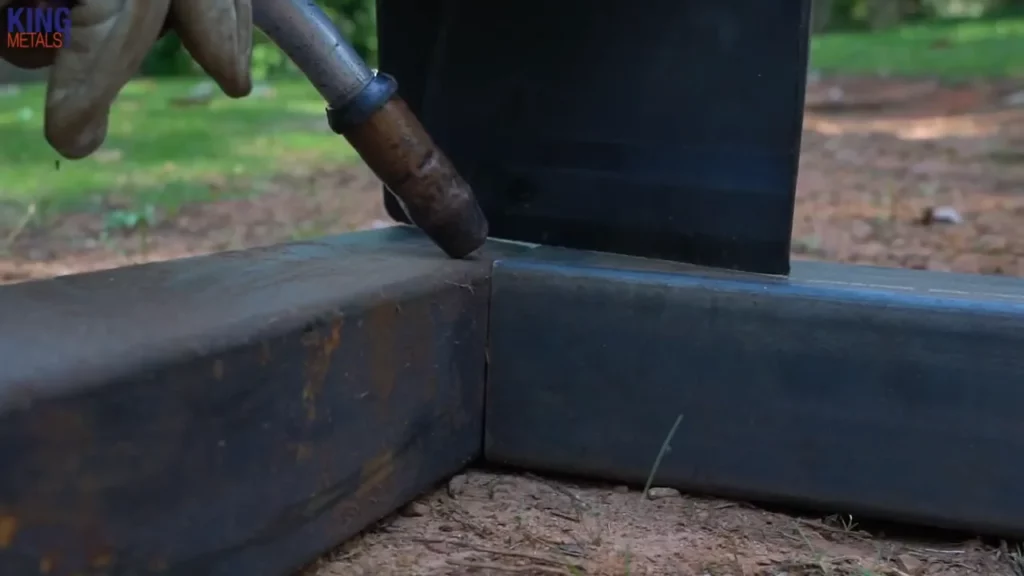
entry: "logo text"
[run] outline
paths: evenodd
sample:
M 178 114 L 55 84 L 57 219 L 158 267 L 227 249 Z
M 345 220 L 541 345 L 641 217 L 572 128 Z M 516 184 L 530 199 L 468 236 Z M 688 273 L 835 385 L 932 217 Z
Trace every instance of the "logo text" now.
M 61 48 L 68 42 L 71 25 L 70 9 L 65 7 L 55 8 L 7 8 L 7 28 L 6 47 L 11 48 L 21 48 L 28 49 L 33 48 L 56 49 Z

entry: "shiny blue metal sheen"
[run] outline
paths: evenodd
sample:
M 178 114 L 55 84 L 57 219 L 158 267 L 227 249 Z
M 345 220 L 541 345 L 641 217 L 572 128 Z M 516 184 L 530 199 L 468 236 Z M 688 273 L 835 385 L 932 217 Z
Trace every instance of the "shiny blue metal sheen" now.
M 1024 418 L 1024 280 L 797 262 L 790 278 L 718 271 L 656 261 L 543 248 L 523 257 L 498 262 L 493 281 L 485 456 L 492 463 L 643 484 L 676 417 L 684 416 L 654 483 L 718 495 L 1017 537 L 1024 535 Z

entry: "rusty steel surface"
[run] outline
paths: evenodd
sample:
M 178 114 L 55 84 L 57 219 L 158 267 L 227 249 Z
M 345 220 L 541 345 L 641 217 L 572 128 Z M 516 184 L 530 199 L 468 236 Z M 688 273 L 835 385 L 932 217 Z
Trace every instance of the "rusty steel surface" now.
M 386 514 L 475 458 L 480 451 L 490 264 L 486 254 L 473 261 L 446 260 L 416 231 L 400 228 L 0 287 L 0 463 L 0 574 L 99 575 L 284 576 Z
M 471 253 L 485 243 L 488 233 L 488 223 L 469 185 L 459 174 L 448 158 L 436 145 L 402 99 L 395 96 L 365 122 L 344 132 L 345 136 L 367 164 L 403 204 L 410 218 L 450 256 L 460 258 Z
M 845 513 L 1016 538 L 1024 537 L 1024 418 L 1024 281 L 1019 279 L 797 262 L 790 278 L 729 272 L 641 259 L 541 248 L 523 257 L 497 261 L 493 277 L 484 458 L 493 463 L 644 485 L 676 419 L 682 416 L 653 484 L 745 500 L 786 503 L 830 513 Z

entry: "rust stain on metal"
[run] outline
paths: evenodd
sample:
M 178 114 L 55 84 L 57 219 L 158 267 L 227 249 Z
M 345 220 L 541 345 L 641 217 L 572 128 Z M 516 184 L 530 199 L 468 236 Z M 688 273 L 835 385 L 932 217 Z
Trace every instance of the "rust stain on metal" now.
M 405 361 L 402 354 L 396 354 L 396 333 L 398 325 L 398 313 L 392 303 L 385 301 L 378 305 L 368 313 L 367 327 L 370 343 L 370 378 L 376 397 L 385 409 L 395 386 L 397 373 L 396 368 L 396 363 Z M 411 321 L 410 317 L 402 320 Z
M 345 136 L 368 165 L 403 203 L 411 219 L 449 255 L 458 258 L 468 255 L 483 244 L 488 234 L 487 221 L 469 185 L 458 173 L 450 161 L 438 148 L 402 99 L 395 97 L 365 122 L 347 131 Z
M 56 522 L 61 524 L 76 523 L 75 530 L 86 534 L 88 518 L 96 518 L 95 512 L 99 507 L 94 488 L 94 474 L 86 474 L 83 465 L 88 455 L 95 448 L 93 424 L 88 414 L 69 408 L 50 405 L 38 409 L 30 424 L 30 432 L 34 466 L 37 471 L 37 478 L 33 486 L 34 490 L 19 501 L 21 520 L 31 524 Z M 64 492 L 69 481 L 82 496 L 69 505 L 56 503 L 46 495 Z
M 356 498 L 363 498 L 372 494 L 378 490 L 383 483 L 391 478 L 394 472 L 394 463 L 393 454 L 390 450 L 384 452 L 373 458 L 365 462 L 362 468 L 360 480 L 360 485 L 355 494 Z
M 359 515 L 359 507 L 353 498 L 346 498 L 337 503 L 331 512 L 331 518 L 335 521 L 335 525 L 341 530 L 347 529 Z
M 95 442 L 94 412 L 51 404 L 37 406 L 35 415 L 26 426 L 26 443 L 31 454 L 30 466 L 35 470 L 34 483 L 13 504 L 17 507 L 9 512 L 11 520 L 4 520 L 0 515 L 0 531 L 11 535 L 0 535 L 0 540 L 10 539 L 19 522 L 22 526 L 54 526 L 67 533 L 88 562 L 104 573 L 113 568 L 113 555 L 105 520 L 107 516 L 104 495 L 120 486 L 132 483 L 135 478 L 152 474 L 154 470 L 164 470 L 165 455 L 158 449 L 141 454 L 132 439 L 112 445 Z M 62 561 L 57 555 L 41 553 L 37 561 L 40 572 L 57 572 Z M 173 419 L 161 430 L 179 432 L 174 424 L 183 425 L 182 419 Z M 72 499 L 54 499 L 53 494 L 70 493 L 77 495 Z M 92 459 L 114 463 L 110 466 L 89 466 Z M 176 452 L 180 444 L 168 441 L 168 449 Z
M 219 381 L 223 379 L 224 373 L 224 365 L 222 360 L 219 359 L 214 362 L 213 367 L 213 377 Z
M 296 462 L 302 462 L 308 460 L 312 457 L 313 449 L 309 444 L 305 443 L 299 443 L 293 447 L 295 452 L 295 456 Z
M 91 563 L 91 567 L 96 569 L 100 569 L 109 568 L 113 563 L 113 555 L 109 553 L 102 553 L 93 557 Z
M 356 519 L 364 517 L 364 510 L 368 508 L 372 510 L 379 503 L 387 500 L 389 495 L 385 489 L 385 484 L 393 479 L 394 469 L 394 457 L 392 451 L 386 451 L 369 460 L 365 461 L 361 469 L 359 486 L 354 494 L 347 496 L 336 504 L 331 512 L 331 516 L 334 520 L 338 529 L 345 530 L 352 526 Z
M 18 528 L 18 521 L 16 517 L 8 515 L 0 516 L 0 549 L 6 549 L 12 544 Z
M 306 382 L 302 393 L 308 421 L 314 421 L 317 416 L 317 409 L 316 404 L 327 378 L 333 354 L 340 346 L 343 321 L 342 317 L 336 317 L 331 322 L 326 335 L 319 330 L 308 335 L 303 340 L 303 344 L 310 349 L 310 354 L 306 360 Z

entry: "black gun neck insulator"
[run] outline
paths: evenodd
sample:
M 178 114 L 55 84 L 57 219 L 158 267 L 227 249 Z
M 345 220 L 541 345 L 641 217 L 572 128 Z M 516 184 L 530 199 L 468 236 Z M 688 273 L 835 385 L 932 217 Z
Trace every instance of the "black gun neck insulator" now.
M 398 87 L 397 81 L 388 74 L 378 73 L 358 94 L 341 105 L 329 105 L 326 110 L 329 127 L 337 134 L 343 134 L 352 128 L 365 122 L 388 102 L 397 91 Z

